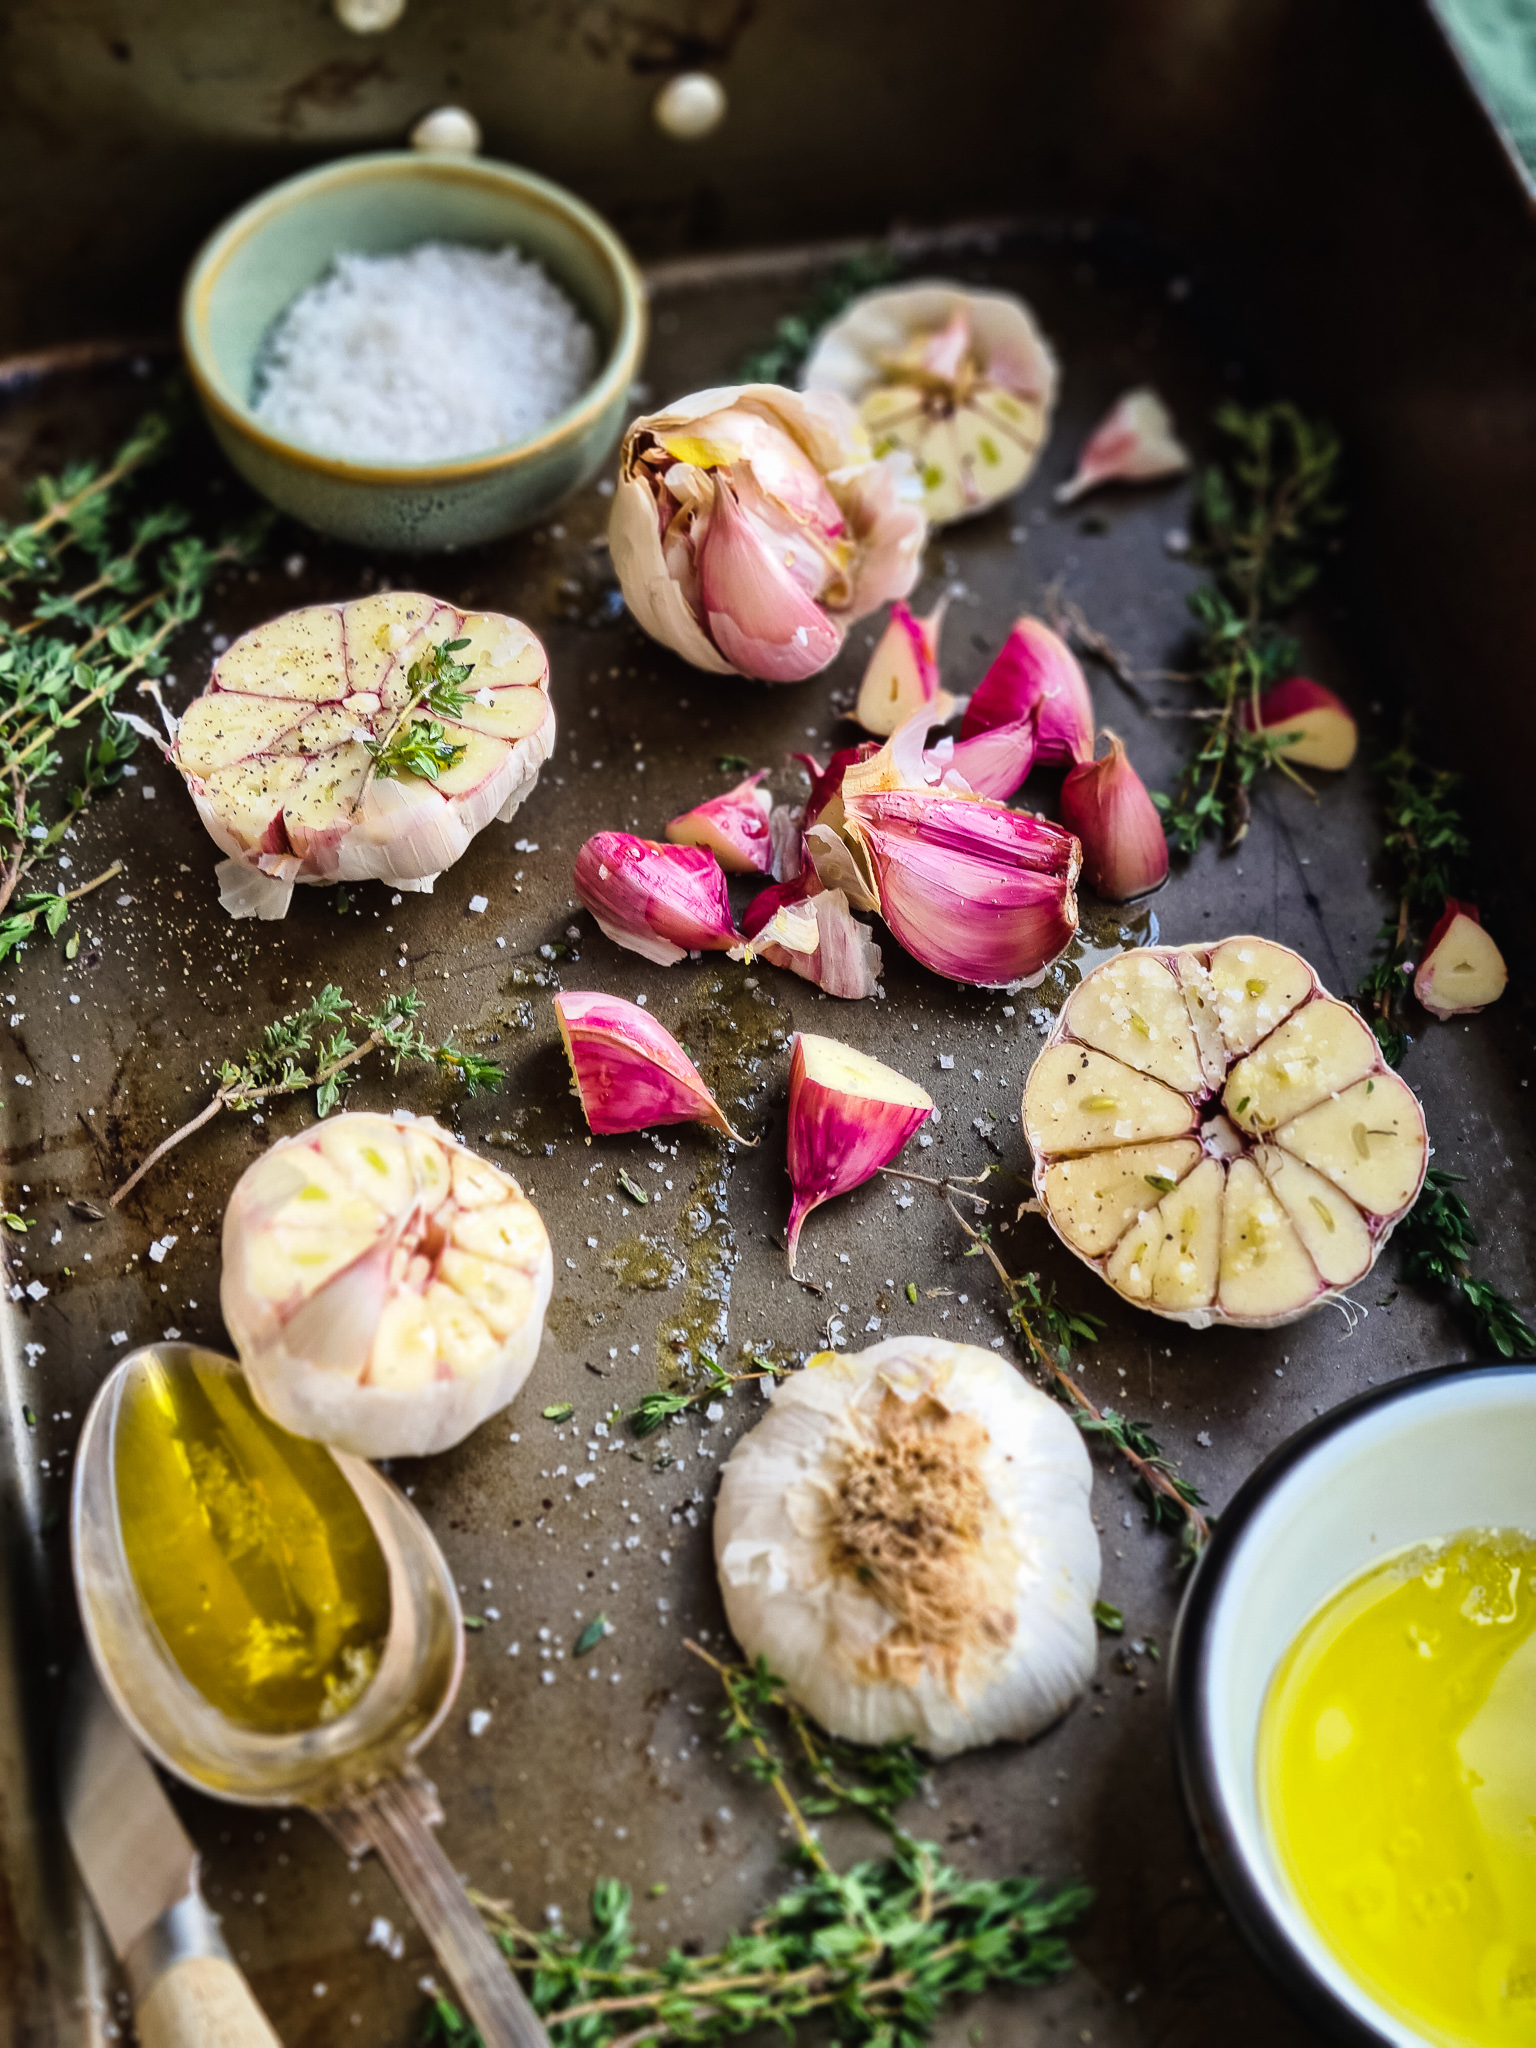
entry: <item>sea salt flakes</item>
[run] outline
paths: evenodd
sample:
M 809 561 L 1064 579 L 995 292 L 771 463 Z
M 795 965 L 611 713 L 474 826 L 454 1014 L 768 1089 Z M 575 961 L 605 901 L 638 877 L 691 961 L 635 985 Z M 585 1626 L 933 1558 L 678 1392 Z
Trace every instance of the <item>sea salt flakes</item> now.
M 597 364 L 596 336 L 564 292 L 535 264 L 510 247 L 495 251 L 425 240 L 404 253 L 374 256 L 343 252 L 325 277 L 298 297 L 279 318 L 265 341 L 254 410 L 265 423 L 304 445 L 357 459 L 394 463 L 436 461 L 471 455 L 527 438 L 574 402 L 591 381 Z

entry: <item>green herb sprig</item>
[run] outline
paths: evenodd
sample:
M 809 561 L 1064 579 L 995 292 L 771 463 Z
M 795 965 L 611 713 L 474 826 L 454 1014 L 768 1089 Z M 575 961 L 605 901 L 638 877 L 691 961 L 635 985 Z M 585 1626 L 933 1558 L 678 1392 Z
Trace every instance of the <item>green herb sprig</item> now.
M 452 769 L 467 751 L 467 743 L 453 743 L 439 721 L 459 717 L 469 699 L 464 687 L 475 666 L 454 660 L 454 655 L 469 644 L 467 637 L 438 643 L 409 667 L 406 679 L 410 695 L 383 740 L 363 742 L 371 760 L 356 802 L 359 807 L 373 775 L 388 779 L 410 773 L 435 783 L 443 772 Z M 416 716 L 422 709 L 433 715 L 423 718 Z
M 1464 1199 L 1454 1190 L 1465 1177 L 1431 1166 L 1416 1205 L 1398 1228 L 1398 1239 L 1404 1250 L 1404 1270 L 1409 1278 L 1448 1290 L 1466 1312 L 1481 1349 L 1507 1359 L 1536 1359 L 1536 1333 L 1511 1301 L 1489 1283 L 1475 1278 L 1470 1271 L 1471 1255 L 1480 1242 Z
M 679 1389 L 656 1390 L 643 1396 L 626 1418 L 631 1434 L 638 1439 L 651 1435 L 675 1418 L 699 1403 L 729 1392 L 737 1385 L 784 1376 L 792 1368 L 775 1364 L 764 1357 L 754 1357 L 752 1371 L 731 1374 L 707 1353 L 699 1353 L 699 1361 L 706 1370 L 706 1383 L 701 1387 L 687 1391 Z
M 1200 742 L 1174 794 L 1155 794 L 1171 846 L 1192 855 L 1207 835 L 1220 836 L 1229 848 L 1241 842 L 1249 826 L 1251 785 L 1262 772 L 1275 768 L 1307 787 L 1278 751 L 1286 735 L 1262 733 L 1243 724 L 1245 706 L 1256 712 L 1262 691 L 1296 667 L 1299 650 L 1277 625 L 1319 576 L 1321 549 L 1343 514 L 1334 497 L 1340 445 L 1329 428 L 1309 420 L 1291 403 L 1279 402 L 1251 411 L 1228 403 L 1215 416 L 1225 453 L 1201 478 L 1191 559 L 1211 568 L 1213 580 L 1187 600 L 1200 634 L 1194 679 L 1214 702 L 1190 713 L 1202 726 Z
M 747 1775 L 774 1792 L 793 1832 L 801 1875 L 755 1922 L 712 1954 L 697 1957 L 673 1948 L 659 1965 L 642 1959 L 633 1934 L 629 1888 L 605 1879 L 591 1893 L 591 1934 L 529 1928 L 503 1903 L 472 1895 L 513 1965 L 527 1978 L 533 2004 L 564 2048 L 639 2048 L 640 2043 L 722 2044 L 761 2027 L 793 2041 L 802 2022 L 818 2021 L 843 2048 L 920 2048 L 946 2007 L 991 1985 L 1038 1986 L 1063 1976 L 1072 1960 L 1063 1935 L 1092 1903 L 1089 1888 L 1071 1884 L 1051 1893 L 1029 1878 L 967 1879 L 948 1866 L 938 1845 L 913 1838 L 896 1821 L 896 1808 L 919 1789 L 926 1771 L 908 1744 L 864 1751 L 821 1735 L 796 1708 L 767 1666 L 727 1665 L 691 1642 L 686 1646 L 716 1673 L 726 1694 L 721 1733 Z M 841 1811 L 860 1816 L 889 1836 L 889 1854 L 840 1871 L 831 1865 L 810 1818 Z M 438 1997 L 429 2011 L 423 2039 L 446 2048 L 475 2048 L 478 2038 L 449 1999 Z M 810 1793 L 796 1793 L 791 1774 L 810 1781 Z
M 774 326 L 772 337 L 763 347 L 745 356 L 740 367 L 741 381 L 791 385 L 821 329 L 865 291 L 889 282 L 898 275 L 902 265 L 892 250 L 878 246 L 841 261 L 819 282 L 804 309 L 781 316 Z
M 1470 855 L 1470 843 L 1456 799 L 1462 779 L 1451 771 L 1426 767 L 1414 754 L 1410 727 L 1400 744 L 1377 764 L 1383 832 L 1382 855 L 1386 883 L 1396 901 L 1395 913 L 1380 929 L 1374 962 L 1361 984 L 1356 999 L 1391 1066 L 1399 1065 L 1409 1042 L 1407 999 L 1412 977 L 1411 960 L 1425 931 L 1437 920 Z
M 219 1068 L 219 1085 L 212 1099 L 198 1114 L 161 1142 L 110 1198 L 116 1207 L 164 1155 L 225 1109 L 248 1110 L 275 1097 L 315 1089 L 317 1115 L 324 1117 L 339 1103 L 346 1073 L 375 1051 L 385 1055 L 394 1074 L 408 1061 L 425 1063 L 455 1075 L 471 1095 L 498 1087 L 504 1075 L 497 1064 L 446 1042 L 433 1044 L 417 1022 L 424 1005 L 414 989 L 390 995 L 381 1007 L 368 1013 L 329 983 L 308 1005 L 267 1025 L 258 1044 L 237 1061 L 224 1061 Z M 353 1037 L 346 1022 L 350 1019 L 366 1033 L 360 1040 Z

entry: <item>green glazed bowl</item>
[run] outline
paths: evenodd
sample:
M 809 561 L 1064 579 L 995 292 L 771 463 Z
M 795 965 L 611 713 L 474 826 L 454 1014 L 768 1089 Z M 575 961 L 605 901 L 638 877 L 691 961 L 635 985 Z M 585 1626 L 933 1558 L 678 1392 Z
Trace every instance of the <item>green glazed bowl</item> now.
M 192 265 L 183 293 L 180 328 L 187 365 L 213 432 L 238 472 L 272 503 L 317 530 L 364 547 L 395 550 L 444 550 L 490 540 L 536 521 L 596 473 L 618 436 L 646 337 L 644 283 L 622 243 L 594 211 L 565 190 L 526 171 L 492 161 L 405 151 L 344 158 L 282 182 L 238 211 L 207 242 Z M 251 402 L 258 351 L 273 320 L 343 252 L 398 253 L 429 237 L 498 248 L 509 243 L 539 262 L 593 323 L 604 356 L 597 378 L 580 399 L 529 439 L 443 462 L 386 464 L 349 460 L 304 447 L 274 432 L 253 413 Z

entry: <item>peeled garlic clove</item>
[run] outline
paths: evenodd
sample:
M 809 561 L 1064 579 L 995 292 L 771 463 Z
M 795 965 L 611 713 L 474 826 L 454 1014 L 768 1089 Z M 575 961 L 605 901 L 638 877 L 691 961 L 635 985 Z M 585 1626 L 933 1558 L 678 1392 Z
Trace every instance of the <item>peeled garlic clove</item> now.
M 1429 936 L 1414 978 L 1414 992 L 1422 1006 L 1440 1020 L 1475 1014 L 1502 995 L 1508 979 L 1506 963 L 1494 941 L 1482 927 L 1476 906 L 1448 898 L 1441 916 Z
M 856 407 L 878 455 L 900 451 L 910 456 L 921 480 L 927 517 L 935 526 L 976 515 L 1018 489 L 1032 472 L 1049 429 L 1057 382 L 1056 363 L 1027 305 L 1009 293 L 971 291 L 952 283 L 926 282 L 866 293 L 822 331 L 801 374 L 807 391 L 840 393 Z
M 883 965 L 881 950 L 866 927 L 852 916 L 847 895 L 840 890 L 820 888 L 807 895 L 805 876 L 793 884 L 779 885 L 762 892 L 743 914 L 742 925 L 756 956 L 811 981 L 828 994 L 851 1000 L 875 996 Z M 779 913 L 801 906 L 813 922 L 814 944 L 788 947 L 768 936 Z
M 429 1120 L 350 1112 L 275 1144 L 235 1185 L 224 1219 L 220 1308 L 257 1399 L 271 1417 L 294 1432 L 369 1458 L 423 1455 L 451 1447 L 514 1397 L 529 1373 L 540 1342 L 554 1272 L 550 1245 L 540 1217 L 511 1178 L 474 1155 Z
M 418 592 L 388 592 L 342 604 L 306 607 L 246 632 L 216 659 L 208 687 L 181 718 L 171 753 L 207 829 L 227 858 L 217 865 L 222 904 L 232 916 L 283 917 L 296 883 L 320 885 L 378 879 L 409 890 L 427 890 L 489 822 L 509 820 L 533 788 L 556 737 L 544 647 L 523 624 L 497 613 L 464 612 Z M 433 782 L 417 775 L 371 776 L 367 744 L 391 737 L 412 697 L 407 671 L 437 645 L 465 640 L 454 659 L 472 665 L 463 710 L 438 722 L 460 757 Z M 418 724 L 435 716 L 423 705 L 407 721 Z
M 971 737 L 1033 716 L 1035 723 L 1035 760 L 1044 765 L 1070 765 L 1093 758 L 1095 721 L 1091 693 L 1080 665 L 1064 641 L 1040 620 L 1027 616 L 1017 619 L 979 686 L 968 702 L 961 724 L 961 746 Z
M 770 872 L 774 846 L 769 823 L 773 806 L 769 792 L 759 787 L 767 771 L 760 771 L 721 796 L 710 799 L 667 823 L 666 836 L 670 843 L 708 848 L 727 872 Z
M 794 1194 L 788 1225 L 789 1264 L 792 1274 L 804 1219 L 817 1206 L 864 1183 L 894 1158 L 934 1109 L 931 1098 L 917 1084 L 869 1056 L 829 1038 L 797 1032 L 791 1059 L 788 1114 L 787 1169 Z
M 713 1525 L 716 1566 L 730 1628 L 749 1661 L 763 1658 L 800 1705 L 832 1735 L 867 1745 L 910 1739 L 936 1757 L 1002 1740 L 1027 1740 L 1062 1714 L 1093 1676 L 1097 1653 L 1093 1606 L 1099 1588 L 1100 1554 L 1090 1512 L 1091 1469 L 1081 1435 L 1062 1408 L 990 1351 L 915 1337 L 891 1339 L 857 1355 L 825 1355 L 775 1387 L 768 1413 L 738 1441 L 723 1469 Z
M 734 1140 L 739 1138 L 678 1042 L 644 1009 L 620 998 L 597 992 L 561 992 L 553 1004 L 572 1072 L 575 1089 L 592 1132 L 605 1136 L 686 1121 L 701 1121 Z M 472 1251 L 484 1248 L 460 1238 Z
M 1160 888 L 1169 873 L 1169 852 L 1159 814 L 1117 735 L 1105 730 L 1110 750 L 1105 757 L 1078 762 L 1064 777 L 1060 799 L 1061 822 L 1082 841 L 1084 878 L 1097 895 L 1108 901 L 1126 901 Z
M 729 950 L 745 943 L 733 923 L 723 872 L 714 853 L 706 848 L 651 842 L 623 832 L 601 832 L 588 839 L 578 853 L 574 871 L 574 891 L 611 941 L 660 965 L 673 965 L 691 951 Z
M 1305 960 L 1272 942 L 1240 935 L 1210 947 L 1136 948 L 1098 966 L 1075 990 L 1026 1083 L 1021 1117 L 1042 1208 L 1060 1238 L 1129 1301 L 1200 1328 L 1217 1321 L 1265 1328 L 1290 1321 L 1363 1278 L 1422 1185 L 1428 1154 L 1423 1114 L 1411 1089 L 1387 1068 L 1373 1036 L 1354 1010 L 1324 994 Z
M 1297 765 L 1339 772 L 1351 764 L 1358 747 L 1358 731 L 1352 715 L 1337 694 L 1309 678 L 1297 676 L 1275 684 L 1261 695 L 1256 715 L 1250 699 L 1240 699 L 1240 717 L 1245 730 L 1258 733 L 1274 742 L 1277 755 Z
M 1058 502 L 1067 503 L 1105 482 L 1148 482 L 1184 473 L 1190 466 L 1190 457 L 1175 436 L 1173 418 L 1168 408 L 1153 390 L 1142 386 L 1123 395 L 1096 429 L 1080 454 L 1076 475 L 1054 493 Z
M 848 834 L 865 856 L 877 891 L 879 911 L 902 946 L 924 965 L 951 979 L 975 986 L 1004 986 L 1037 978 L 1070 942 L 1077 928 L 1076 880 L 1081 852 L 1074 837 L 1048 822 L 983 799 L 940 790 L 874 789 L 852 794 L 844 783 Z
M 887 628 L 871 652 L 852 715 L 865 730 L 888 738 L 920 711 L 928 711 L 932 723 L 941 724 L 952 715 L 956 700 L 940 684 L 936 645 L 947 601 L 943 601 L 926 617 L 916 617 L 903 602 L 893 604 Z

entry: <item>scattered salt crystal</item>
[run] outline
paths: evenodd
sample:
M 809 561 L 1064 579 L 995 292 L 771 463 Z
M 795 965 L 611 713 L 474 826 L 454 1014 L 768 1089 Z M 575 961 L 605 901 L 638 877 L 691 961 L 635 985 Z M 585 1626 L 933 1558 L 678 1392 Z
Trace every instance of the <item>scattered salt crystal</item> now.
M 141 790 L 141 797 L 145 800 L 154 800 L 156 796 L 156 788 L 152 785 L 144 785 Z
M 953 1055 L 940 1054 L 937 1061 L 938 1067 L 943 1070 L 953 1070 L 955 1062 Z
M 477 893 L 469 899 L 468 908 L 473 914 L 483 914 L 488 907 L 488 897 Z
M 477 1738 L 483 1734 L 490 1724 L 492 1716 L 487 1709 L 473 1709 L 468 1718 L 468 1732 L 471 1737 Z
M 705 1409 L 705 1420 L 711 1423 L 717 1422 L 723 1419 L 725 1411 L 722 1404 L 718 1401 L 711 1401 Z
M 1211 1434 L 1207 1431 L 1201 1431 L 1197 1433 L 1196 1442 L 1202 1447 L 1208 1448 L 1211 1447 L 1212 1441 Z
M 128 1333 L 123 1329 L 110 1334 L 108 1341 L 115 1346 L 126 1343 Z
M 151 1261 L 157 1264 L 163 1262 L 169 1251 L 178 1240 L 175 1234 L 168 1234 L 150 1244 L 148 1254 Z
M 171 1325 L 162 1332 L 165 1341 L 174 1342 L 180 1340 L 182 1333 L 180 1329 Z
M 47 1296 L 49 1289 L 36 1279 L 26 1285 L 25 1294 L 35 1301 L 39 1301 Z

